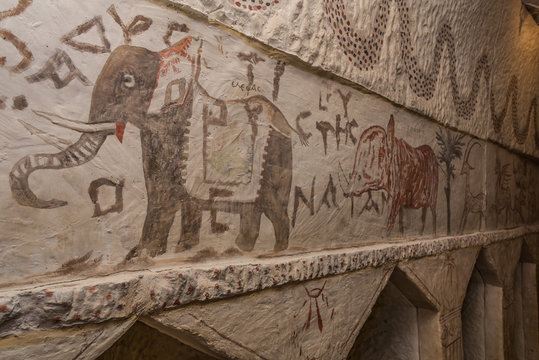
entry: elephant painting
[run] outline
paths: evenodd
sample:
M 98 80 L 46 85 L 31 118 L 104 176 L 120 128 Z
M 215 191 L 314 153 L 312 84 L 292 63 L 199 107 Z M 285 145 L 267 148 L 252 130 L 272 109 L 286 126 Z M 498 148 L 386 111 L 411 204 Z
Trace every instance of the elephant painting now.
M 213 216 L 217 210 L 240 214 L 240 227 L 236 242 L 239 248 L 246 251 L 252 250 L 259 234 L 261 215 L 266 215 L 273 225 L 276 240 L 274 249 L 278 251 L 288 248 L 289 228 L 288 205 L 292 179 L 292 134 L 297 133 L 302 143 L 306 145 L 306 139 L 290 126 L 281 111 L 262 95 L 234 100 L 223 100 L 211 97 L 199 82 L 202 41 L 191 37 L 187 37 L 159 53 L 135 46 L 120 46 L 112 52 L 97 79 L 93 90 L 88 123 L 76 122 L 43 112 L 35 112 L 57 124 L 82 132 L 79 140 L 59 153 L 53 154 L 36 154 L 25 156 L 14 165 L 9 175 L 12 196 L 20 205 L 49 209 L 66 205 L 65 200 L 41 200 L 30 189 L 28 179 L 31 173 L 40 169 L 61 169 L 81 165 L 93 159 L 108 136 L 115 134 L 121 143 L 126 122 L 136 126 L 140 131 L 144 174 L 148 198 L 146 216 L 139 244 L 127 254 L 128 259 L 142 254 L 143 250 L 152 257 L 166 252 L 169 232 L 177 212 L 181 210 L 181 235 L 176 247 L 176 252 L 198 245 L 203 211 L 211 211 Z M 209 198 L 198 197 L 186 187 L 189 167 L 188 156 L 203 148 L 204 176 L 208 175 L 205 166 L 210 163 L 206 141 L 200 147 L 189 133 L 200 122 L 208 141 L 217 141 L 208 130 L 232 122 L 235 116 L 240 116 L 248 127 L 252 145 L 246 156 L 246 165 L 255 162 L 256 154 L 261 153 L 258 177 L 254 170 L 244 171 L 254 188 L 252 199 L 238 198 L 234 192 L 234 183 L 209 185 Z M 253 149 L 264 128 L 266 132 L 262 152 Z M 224 224 L 215 224 L 215 232 L 223 231 Z M 161 92 L 165 98 L 161 103 L 156 99 Z

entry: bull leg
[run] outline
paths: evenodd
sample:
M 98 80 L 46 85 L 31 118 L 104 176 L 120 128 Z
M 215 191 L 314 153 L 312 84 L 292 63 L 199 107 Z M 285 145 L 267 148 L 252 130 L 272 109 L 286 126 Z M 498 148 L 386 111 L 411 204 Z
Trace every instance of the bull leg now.
M 240 211 L 240 231 L 236 239 L 236 244 L 241 250 L 248 251 L 252 251 L 259 234 L 260 223 L 261 217 L 261 212 L 256 204 L 243 204 L 243 205 Z
M 400 206 L 395 203 L 393 203 L 391 207 L 391 210 L 389 214 L 387 227 L 386 230 L 386 236 L 389 236 L 391 232 L 394 225 L 395 220 L 400 209 Z
M 275 240 L 274 251 L 279 251 L 284 250 L 288 248 L 289 228 L 289 220 L 286 207 L 280 204 L 275 204 L 272 206 L 264 206 L 264 213 L 272 223 L 274 228 Z
M 427 207 L 422 207 L 422 217 L 421 215 L 422 227 L 420 233 L 420 235 L 423 235 L 425 227 L 426 217 L 427 211 Z
M 184 200 L 181 204 L 181 234 L 175 250 L 177 252 L 183 251 L 198 245 L 200 234 L 200 229 L 202 221 L 202 211 L 199 204 L 195 201 L 189 200 Z
M 274 250 L 277 251 L 287 249 L 290 229 L 290 221 L 287 212 L 292 182 L 292 148 L 290 139 L 283 136 L 271 130 L 266 159 L 263 178 L 261 184 L 260 196 L 257 202 L 261 210 L 272 223 L 274 230 L 276 240 Z

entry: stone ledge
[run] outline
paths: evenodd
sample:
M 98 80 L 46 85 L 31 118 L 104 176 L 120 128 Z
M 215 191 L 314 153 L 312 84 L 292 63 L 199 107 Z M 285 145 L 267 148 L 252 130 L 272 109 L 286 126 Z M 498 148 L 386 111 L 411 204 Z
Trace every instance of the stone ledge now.
M 424 239 L 406 242 L 324 251 L 265 259 L 248 259 L 231 264 L 221 261 L 216 263 L 175 266 L 117 273 L 106 276 L 60 283 L 53 283 L 7 289 L 0 292 L 0 338 L 32 331 L 67 327 L 80 324 L 95 323 L 116 319 L 124 319 L 153 312 L 172 309 L 189 303 L 216 300 L 296 282 L 311 280 L 414 259 L 441 254 L 446 252 L 470 247 L 485 246 L 502 241 L 539 233 L 539 224 L 512 229 L 433 239 Z

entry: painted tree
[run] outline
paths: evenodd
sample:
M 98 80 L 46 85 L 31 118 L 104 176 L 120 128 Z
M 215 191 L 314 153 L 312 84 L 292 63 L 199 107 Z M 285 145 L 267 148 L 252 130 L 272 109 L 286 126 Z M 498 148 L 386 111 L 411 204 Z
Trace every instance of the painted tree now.
M 436 139 L 440 150 L 438 154 L 438 159 L 442 166 L 442 170 L 444 171 L 446 179 L 446 185 L 444 188 L 446 198 L 447 210 L 447 234 L 451 235 L 451 179 L 455 177 L 455 167 L 452 162 L 456 159 L 460 159 L 462 155 L 462 149 L 464 145 L 463 138 L 464 140 L 464 134 L 452 134 L 451 130 L 446 129 L 444 130 L 439 130 L 436 134 Z

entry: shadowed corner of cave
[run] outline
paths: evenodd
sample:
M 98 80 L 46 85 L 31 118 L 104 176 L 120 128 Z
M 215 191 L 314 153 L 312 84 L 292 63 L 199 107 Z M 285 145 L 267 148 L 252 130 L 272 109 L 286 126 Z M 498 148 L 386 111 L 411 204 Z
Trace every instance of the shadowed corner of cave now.
M 202 351 L 212 352 L 208 349 L 202 348 L 202 345 L 196 346 L 200 349 L 196 349 L 138 320 L 124 335 L 101 355 L 96 360 L 137 360 L 141 359 L 150 360 L 212 360 L 219 359 Z
M 462 330 L 464 358 L 468 360 L 496 358 L 500 354 L 504 354 L 504 358 L 511 359 L 537 359 L 539 355 L 536 333 L 538 325 L 537 320 L 537 253 L 524 242 L 521 252 L 520 258 L 513 275 L 514 281 L 513 286 L 504 290 L 503 285 L 497 277 L 493 268 L 485 261 L 484 250 L 478 258 L 468 285 L 462 308 Z M 499 340 L 504 337 L 503 343 Z
M 416 285 L 411 282 L 401 270 L 396 269 L 384 289 L 380 294 L 369 316 L 358 335 L 346 359 L 351 360 L 359 359 L 364 360 L 397 359 L 408 360 L 431 359 L 441 359 L 441 347 L 437 340 L 438 326 L 438 313 L 435 307 Z

